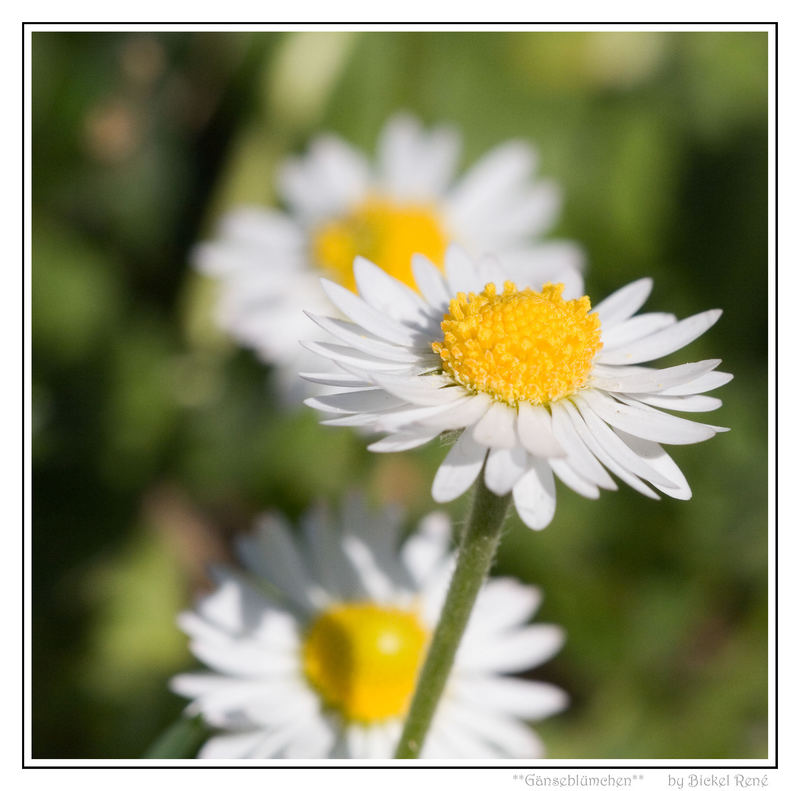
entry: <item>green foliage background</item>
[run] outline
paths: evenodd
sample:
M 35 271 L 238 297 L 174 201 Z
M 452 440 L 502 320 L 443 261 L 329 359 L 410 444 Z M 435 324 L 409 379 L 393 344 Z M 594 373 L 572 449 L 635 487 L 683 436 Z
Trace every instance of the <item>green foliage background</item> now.
M 534 673 L 570 691 L 570 710 L 538 726 L 552 758 L 763 758 L 767 749 L 767 35 L 747 32 L 341 33 L 33 33 L 33 429 L 34 433 L 33 634 L 34 756 L 44 758 L 136 758 L 175 719 L 184 704 L 164 687 L 171 674 L 193 664 L 173 618 L 207 582 L 206 565 L 229 556 L 230 539 L 260 510 L 274 506 L 295 517 L 318 497 L 335 501 L 349 488 L 364 487 L 372 499 L 402 501 L 412 521 L 433 507 L 428 486 L 444 449 L 436 446 L 400 455 L 374 456 L 353 433 L 319 426 L 310 409 L 281 410 L 266 368 L 215 330 L 211 317 L 214 289 L 188 266 L 191 244 L 209 235 L 220 211 L 243 202 L 271 203 L 274 164 L 324 127 L 371 151 L 385 117 L 402 107 L 430 122 L 451 121 L 463 130 L 466 165 L 495 143 L 514 137 L 536 141 L 543 173 L 561 182 L 567 200 L 555 235 L 580 240 L 589 254 L 588 292 L 595 301 L 631 279 L 650 274 L 657 282 L 648 307 L 686 315 L 711 307 L 724 308 L 724 318 L 680 360 L 721 357 L 736 379 L 721 391 L 725 404 L 712 420 L 734 429 L 703 445 L 673 449 L 695 492 L 691 502 L 649 501 L 625 487 L 590 502 L 560 487 L 556 519 L 539 535 L 511 519 L 495 570 L 542 586 L 546 598 L 539 618 L 565 625 L 569 640 L 560 655 Z M 449 508 L 457 521 L 467 510 L 464 497 Z

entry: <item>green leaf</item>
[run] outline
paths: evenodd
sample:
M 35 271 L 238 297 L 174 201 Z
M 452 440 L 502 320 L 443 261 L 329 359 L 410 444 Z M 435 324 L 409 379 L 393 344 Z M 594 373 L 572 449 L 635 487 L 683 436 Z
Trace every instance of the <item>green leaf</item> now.
M 169 758 L 195 758 L 199 748 L 209 735 L 209 730 L 199 715 L 193 718 L 183 717 L 162 733 L 144 754 L 144 758 L 156 759 Z

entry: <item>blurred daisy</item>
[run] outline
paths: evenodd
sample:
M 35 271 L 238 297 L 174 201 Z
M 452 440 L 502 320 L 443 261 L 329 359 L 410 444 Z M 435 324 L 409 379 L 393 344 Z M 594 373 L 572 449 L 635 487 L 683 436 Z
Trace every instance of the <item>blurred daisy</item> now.
M 450 501 L 468 489 L 485 466 L 484 482 L 497 496 L 512 492 L 517 513 L 530 528 L 544 528 L 556 511 L 554 475 L 580 495 L 597 499 L 600 488 L 617 489 L 608 471 L 648 497 L 659 498 L 650 486 L 674 498 L 688 499 L 692 493 L 681 471 L 658 443 L 687 444 L 702 441 L 725 429 L 689 421 L 660 410 L 707 412 L 721 405 L 718 399 L 700 394 L 725 384 L 732 375 L 715 371 L 721 360 L 708 360 L 658 369 L 638 365 L 673 353 L 698 337 L 716 322 L 722 311 L 710 310 L 680 321 L 670 313 L 650 313 L 634 316 L 651 291 L 652 281 L 644 278 L 618 290 L 591 310 L 589 298 L 565 299 L 562 285 L 546 284 L 540 291 L 516 287 L 500 264 L 487 260 L 476 264 L 454 245 L 447 252 L 445 277 L 423 256 L 414 256 L 413 267 L 420 295 L 362 258 L 354 266 L 360 297 L 328 280 L 322 284 L 331 301 L 355 323 L 312 315 L 316 322 L 342 343 L 307 343 L 309 349 L 341 366 L 341 375 L 305 374 L 306 379 L 338 388 L 338 392 L 307 400 L 308 404 L 333 416 L 326 424 L 360 426 L 390 434 L 369 446 L 372 451 L 399 451 L 419 446 L 446 432 L 461 432 L 435 475 L 432 494 L 437 501 Z
M 248 207 L 235 210 L 222 219 L 216 239 L 196 248 L 195 261 L 200 270 L 220 279 L 219 323 L 240 342 L 255 349 L 265 362 L 277 364 L 285 389 L 299 394 L 297 372 L 306 366 L 295 342 L 309 334 L 303 309 L 322 310 L 326 302 L 318 284 L 320 273 L 353 290 L 352 262 L 360 254 L 408 286 L 415 287 L 410 262 L 412 253 L 422 253 L 441 268 L 447 245 L 454 240 L 476 255 L 489 251 L 500 253 L 519 281 L 537 286 L 555 278 L 580 292 L 583 257 L 578 246 L 570 242 L 537 240 L 555 223 L 560 207 L 560 193 L 553 182 L 533 179 L 536 163 L 535 149 L 521 141 L 508 142 L 490 151 L 459 179 L 455 175 L 461 141 L 453 128 L 437 127 L 427 133 L 414 118 L 401 114 L 388 121 L 379 138 L 375 163 L 337 137 L 326 135 L 314 139 L 306 156 L 289 160 L 278 170 L 277 191 L 287 211 Z
M 180 627 L 192 638 L 191 650 L 212 672 L 180 674 L 171 681 L 172 690 L 193 700 L 186 713 L 201 713 L 209 724 L 220 731 L 202 747 L 200 758 L 392 758 L 429 638 L 437 622 L 455 560 L 448 552 L 450 524 L 443 514 L 430 514 L 398 551 L 400 520 L 393 511 L 370 515 L 359 500 L 351 499 L 343 509 L 342 526 L 330 525 L 321 512 L 310 513 L 302 522 L 302 536 L 295 541 L 288 526 L 277 516 L 263 517 L 254 534 L 241 542 L 239 555 L 247 571 L 216 570 L 218 589 L 179 617 Z M 538 737 L 522 720 L 536 720 L 558 712 L 566 705 L 565 693 L 553 685 L 506 676 L 540 664 L 557 652 L 563 641 L 563 631 L 554 625 L 527 625 L 540 601 L 538 590 L 503 577 L 489 580 L 478 598 L 421 757 L 455 758 L 536 757 L 544 752 Z

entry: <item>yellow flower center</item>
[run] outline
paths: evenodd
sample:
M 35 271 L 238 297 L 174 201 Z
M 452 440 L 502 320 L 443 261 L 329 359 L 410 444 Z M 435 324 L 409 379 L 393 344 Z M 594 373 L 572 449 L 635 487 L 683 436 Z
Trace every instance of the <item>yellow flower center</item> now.
M 314 233 L 312 244 L 313 255 L 320 268 L 328 271 L 335 280 L 354 291 L 353 261 L 358 254 L 366 258 L 395 278 L 416 289 L 411 266 L 413 253 L 422 253 L 441 268 L 448 240 L 434 206 L 420 204 L 399 204 L 380 197 L 370 197 L 344 216 L 324 223 Z
M 414 612 L 367 603 L 350 603 L 335 606 L 323 612 L 312 624 L 306 636 L 302 649 L 305 674 L 327 705 L 336 709 L 348 720 L 369 723 L 404 715 L 410 702 L 428 635 Z
M 502 294 L 497 294 L 494 284 L 489 283 L 480 294 L 459 294 L 452 300 L 441 324 L 444 340 L 431 345 L 441 358 L 443 370 L 469 390 L 484 392 L 511 405 L 524 401 L 537 405 L 544 405 L 575 392 L 587 381 L 593 358 L 601 347 L 599 316 L 589 313 L 591 306 L 587 296 L 567 301 L 562 299 L 563 284 L 546 284 L 539 293 L 528 288 L 518 292 L 514 283 L 506 282 Z

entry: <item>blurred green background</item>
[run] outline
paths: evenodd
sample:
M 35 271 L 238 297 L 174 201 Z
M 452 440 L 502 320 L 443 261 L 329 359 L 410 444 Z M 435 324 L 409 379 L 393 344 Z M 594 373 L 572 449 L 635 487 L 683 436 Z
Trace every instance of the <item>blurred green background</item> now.
M 213 290 L 187 263 L 192 243 L 208 236 L 220 211 L 242 202 L 271 203 L 274 164 L 324 127 L 370 150 L 387 115 L 404 107 L 430 123 L 448 121 L 462 128 L 467 165 L 489 147 L 513 136 L 536 141 L 543 173 L 563 184 L 566 205 L 554 235 L 582 241 L 589 255 L 588 292 L 595 301 L 630 280 L 651 274 L 657 283 L 647 307 L 685 315 L 715 306 L 726 310 L 718 326 L 671 361 L 720 357 L 736 379 L 720 392 L 726 404 L 711 420 L 734 429 L 705 444 L 673 449 L 695 492 L 691 502 L 649 501 L 626 487 L 590 502 L 561 487 L 555 521 L 538 535 L 511 519 L 496 569 L 542 586 L 546 598 L 539 618 L 565 625 L 569 640 L 560 655 L 533 674 L 565 687 L 572 697 L 570 710 L 537 726 L 552 758 L 748 758 L 767 754 L 767 34 L 754 32 L 346 33 L 33 33 L 33 563 L 33 751 L 38 758 L 136 758 L 179 713 L 184 704 L 164 687 L 170 675 L 193 664 L 173 617 L 206 584 L 206 563 L 229 556 L 231 539 L 259 510 L 276 506 L 294 518 L 316 498 L 338 499 L 349 488 L 364 487 L 373 499 L 402 501 L 412 521 L 432 508 L 430 480 L 445 451 L 438 446 L 398 455 L 372 456 L 348 430 L 320 427 L 309 409 L 281 412 L 266 368 L 219 333 L 211 321 Z M 467 509 L 464 497 L 449 510 L 459 520 Z

